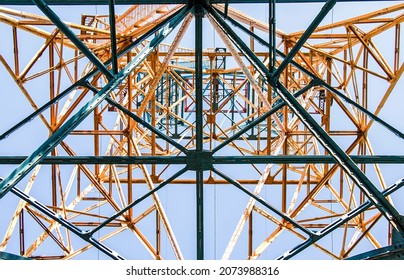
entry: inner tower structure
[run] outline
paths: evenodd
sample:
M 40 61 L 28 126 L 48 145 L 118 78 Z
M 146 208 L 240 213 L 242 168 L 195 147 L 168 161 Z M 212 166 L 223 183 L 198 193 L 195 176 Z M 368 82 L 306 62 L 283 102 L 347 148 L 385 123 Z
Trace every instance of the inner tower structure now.
M 62 1 L 52 0 L 12 1 L 0 0 L 0 75 L 3 86 L 0 134 L 0 257 L 15 256 L 36 259 L 292 259 L 402 258 L 404 245 L 403 195 L 404 129 L 401 119 L 403 59 L 401 55 L 404 4 L 397 1 L 367 1 L 372 8 L 354 12 L 355 1 L 283 1 L 203 0 Z M 310 19 L 292 31 L 282 31 L 282 24 L 293 22 L 293 16 Z

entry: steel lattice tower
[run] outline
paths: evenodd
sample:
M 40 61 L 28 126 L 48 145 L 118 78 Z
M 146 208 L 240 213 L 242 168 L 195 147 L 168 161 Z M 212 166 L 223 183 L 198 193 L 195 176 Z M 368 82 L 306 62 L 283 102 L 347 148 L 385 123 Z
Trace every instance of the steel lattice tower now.
M 404 20 L 404 4 L 396 2 L 385 8 L 331 23 L 323 23 L 333 9 L 344 9 L 342 1 L 260 1 L 226 0 L 118 1 L 0 0 L 1 43 L 0 52 L 2 86 L 7 88 L 2 97 L 0 149 L 0 234 L 0 259 L 9 254 L 36 259 L 233 259 L 291 259 L 402 258 L 404 227 L 402 201 L 403 125 L 400 120 L 401 78 L 403 71 L 401 24 Z M 318 13 L 304 30 L 290 33 L 277 29 L 278 5 L 311 5 L 304 2 L 317 2 Z M 268 23 L 259 20 L 233 5 L 245 3 L 266 8 Z M 86 5 L 99 5 L 105 14 L 85 14 L 79 10 Z M 32 12 L 23 11 L 11 5 L 31 5 Z M 73 22 L 65 20 L 69 11 L 80 16 Z M 210 42 L 213 33 L 218 43 Z

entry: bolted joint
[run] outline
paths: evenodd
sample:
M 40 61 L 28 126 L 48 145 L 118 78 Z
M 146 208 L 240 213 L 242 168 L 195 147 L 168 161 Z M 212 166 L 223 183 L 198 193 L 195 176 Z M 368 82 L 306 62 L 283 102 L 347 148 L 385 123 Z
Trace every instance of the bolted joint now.
M 200 170 L 212 170 L 213 166 L 213 155 L 211 151 L 201 150 L 203 151 L 191 150 L 187 152 L 186 161 L 187 166 L 188 170 L 195 170 L 193 171 Z
M 198 15 L 204 17 L 204 16 L 206 12 L 204 8 L 205 6 L 205 8 L 210 6 L 209 2 L 211 1 L 209 0 L 190 0 L 188 3 L 188 5 L 193 7 L 193 14 L 197 16 Z

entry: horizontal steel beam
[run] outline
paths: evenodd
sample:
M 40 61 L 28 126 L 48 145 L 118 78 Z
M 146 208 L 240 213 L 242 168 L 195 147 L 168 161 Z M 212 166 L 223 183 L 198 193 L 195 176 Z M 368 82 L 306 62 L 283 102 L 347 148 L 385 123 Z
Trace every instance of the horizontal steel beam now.
M 109 0 L 53 0 L 48 0 L 45 2 L 49 5 L 108 5 Z M 114 2 L 118 5 L 147 4 L 186 4 L 190 2 L 189 0 L 117 0 Z M 268 3 L 268 0 L 210 0 L 210 3 L 215 4 L 228 2 L 230 4 L 239 4 Z M 33 5 L 32 0 L 0 0 L 0 5 Z M 277 0 L 277 3 L 307 3 L 326 2 L 325 0 Z M 340 0 L 336 2 L 364 2 L 364 1 L 352 0 Z M 366 0 L 366 1 L 377 2 L 383 2 L 380 0 Z M 398 0 L 392 0 L 395 1 L 400 1 Z
M 337 228 L 341 226 L 349 221 L 361 213 L 367 210 L 372 206 L 372 202 L 368 201 L 367 201 L 356 208 L 341 216 L 334 221 L 330 224 L 316 233 L 316 238 L 314 239 L 309 238 L 291 250 L 285 253 L 281 256 L 276 259 L 278 260 L 286 260 L 290 259 L 313 244 L 326 236 L 331 233 Z M 404 179 L 400 179 L 383 191 L 382 195 L 386 197 L 390 195 L 400 189 L 404 186 Z
M 161 30 L 159 34 L 154 37 L 120 72 L 93 97 L 76 113 L 56 131 L 18 167 L 6 178 L 0 184 L 0 199 L 9 191 L 38 164 L 58 145 L 62 142 L 64 138 L 74 130 L 101 102 L 107 98 L 109 94 L 119 86 L 127 78 L 129 74 L 145 60 L 149 54 L 153 52 L 159 45 L 182 21 L 191 10 L 187 7 L 179 12 L 174 18 L 169 21 L 165 27 Z
M 48 156 L 40 163 L 43 165 L 50 165 L 55 164 L 64 165 L 87 164 L 173 164 L 187 164 L 187 156 Z M 212 164 L 294 164 L 329 164 L 336 163 L 335 157 L 324 155 L 280 155 L 276 156 L 212 156 Z M 396 155 L 358 156 L 352 155 L 351 158 L 356 164 L 404 164 L 404 156 Z M 7 164 L 9 165 L 20 164 L 28 158 L 25 156 L 0 156 L 0 164 Z

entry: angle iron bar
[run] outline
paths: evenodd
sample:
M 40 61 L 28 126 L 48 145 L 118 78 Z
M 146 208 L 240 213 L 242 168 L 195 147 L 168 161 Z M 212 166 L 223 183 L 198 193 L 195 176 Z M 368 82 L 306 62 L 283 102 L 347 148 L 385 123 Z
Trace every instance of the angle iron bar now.
M 309 238 L 305 241 L 277 258 L 277 260 L 286 260 L 291 258 L 304 250 L 309 247 L 320 239 L 326 236 L 334 231 L 334 230 L 363 212 L 370 208 L 374 204 L 368 200 L 360 206 L 344 215 L 316 233 L 316 239 L 311 239 Z M 404 186 L 404 178 L 402 178 L 382 192 L 385 197 L 390 195 Z
M 49 7 L 43 0 L 32 0 L 41 11 L 59 28 L 64 35 L 84 54 L 95 66 L 97 68 L 109 79 L 107 80 L 113 80 L 114 76 L 103 63 L 74 33 Z
M 328 163 L 331 164 L 337 162 L 335 158 L 329 155 L 293 155 L 259 156 L 250 156 L 213 156 L 213 164 L 281 164 L 324 164 Z M 368 156 L 356 156 L 354 155 L 350 157 L 355 163 L 360 164 L 404 164 L 404 156 L 392 156 L 388 155 Z
M 255 126 L 269 118 L 272 114 L 276 113 L 279 110 L 283 108 L 286 104 L 282 99 L 278 104 L 274 105 L 271 110 L 268 111 L 259 117 L 255 119 L 250 123 L 244 127 L 242 128 L 237 132 L 215 147 L 212 151 L 213 155 L 215 153 L 227 145 L 231 142 L 237 139 L 242 135 Z M 318 83 L 318 79 L 308 82 L 310 83 L 294 94 L 294 97 L 297 98 L 301 95 L 308 91 L 311 88 L 317 85 Z
M 116 77 L 112 80 L 96 95 L 50 137 L 30 156 L 16 169 L 6 178 L 0 183 L 0 199 L 15 185 L 33 169 L 38 164 L 45 158 L 48 153 L 52 150 L 76 127 L 108 96 L 110 92 L 117 88 L 124 80 L 171 32 L 181 21 L 188 13 L 189 9 L 185 9 L 174 18 L 170 22 L 158 35 L 151 40 L 149 44 L 144 47 L 133 60 L 120 71 Z
M 285 100 L 289 108 L 293 111 L 312 134 L 335 159 L 340 166 L 362 191 L 367 196 L 394 227 L 404 236 L 404 225 L 400 215 L 396 208 L 387 200 L 370 180 L 359 168 L 353 161 L 324 130 L 310 115 L 299 103 L 287 89 L 278 81 L 275 86 L 279 89 L 278 93 L 284 101 Z
M 306 42 L 315 30 L 336 4 L 336 0 L 328 0 L 324 5 L 321 10 L 309 26 L 300 37 L 299 39 L 281 63 L 277 68 L 272 74 L 272 78 L 277 79 L 290 63 Z M 275 47 L 274 45 L 269 47 Z
M 76 88 L 80 86 L 85 86 L 88 84 L 88 80 L 98 73 L 100 71 L 96 68 L 81 78 L 58 95 L 54 98 L 46 103 L 42 106 L 8 130 L 1 135 L 0 136 L 0 141 L 6 138 L 12 133 L 32 120 L 51 106 L 59 101 Z M 167 24 L 169 21 L 181 12 L 179 9 L 178 11 L 169 17 L 164 21 L 153 28 L 146 33 L 142 35 L 134 41 L 124 48 L 118 53 L 118 58 L 126 54 L 130 51 L 137 46 L 148 37 L 154 34 Z M 108 59 L 105 63 L 106 66 L 110 65 L 112 60 Z
M 184 147 L 168 136 L 138 116 L 130 111 L 119 103 L 108 97 L 107 99 L 106 97 L 106 101 L 120 110 L 125 114 L 151 131 L 156 134 L 163 139 L 181 151 L 186 154 L 188 150 Z
M 19 189 L 13 186 L 10 191 L 16 196 L 30 204 L 34 208 L 60 224 L 82 239 L 88 242 L 95 247 L 110 257 L 114 259 L 118 259 L 123 260 L 124 258 L 117 253 L 95 239 L 87 237 L 87 232 L 82 230 L 64 218 L 60 215 L 52 211 L 46 206 L 31 196 L 27 194 Z
M 404 139 L 404 133 L 403 133 L 374 114 L 351 99 L 343 94 L 338 90 L 334 88 L 326 82 L 318 77 L 314 74 L 309 71 L 293 60 L 290 63 L 304 73 L 313 79 L 318 79 L 318 85 L 323 87 L 332 92 L 339 97 L 365 114 L 371 119 L 375 121 L 390 131 L 398 137 Z M 270 45 L 263 39 L 256 34 L 252 32 L 246 28 L 238 22 L 230 17 L 225 18 L 231 22 L 231 23 L 256 40 L 263 46 L 270 47 Z M 278 55 L 285 59 L 286 55 L 282 52 L 280 50 L 276 50 L 277 54 Z M 219 10 L 216 11 L 224 18 L 224 14 Z
M 116 101 L 109 97 L 107 97 L 106 100 L 109 104 L 117 108 L 125 114 L 130 117 L 137 122 L 141 124 L 159 136 L 166 141 L 185 153 L 188 151 L 181 145 L 176 142 L 171 138 L 157 129 L 153 126 L 148 123 L 135 114 L 134 114 L 129 110 Z M 87 87 L 93 91 L 93 92 L 98 93 L 98 91 L 94 86 L 89 83 L 87 83 Z
M 269 5 L 269 42 L 268 46 L 269 50 L 269 68 L 272 73 L 275 69 L 276 65 L 276 0 L 270 0 Z
M 59 165 L 94 164 L 186 164 L 186 156 L 48 156 L 43 159 L 40 164 L 43 165 L 51 165 L 55 164 Z M 26 160 L 28 156 L 0 156 L 0 164 L 20 164 Z
M 203 150 L 203 67 L 203 61 L 202 46 L 203 42 L 202 31 L 202 19 L 204 11 L 200 5 L 194 5 L 195 29 L 195 116 L 195 122 L 196 146 L 196 150 L 201 151 Z
M 110 33 L 111 49 L 111 53 L 112 67 L 113 73 L 115 76 L 118 72 L 118 66 L 117 45 L 116 27 L 115 8 L 115 0 L 109 0 L 109 17 Z
M 50 165 L 57 164 L 57 165 L 98 164 L 164 164 L 162 165 L 171 164 L 178 165 L 187 163 L 187 156 L 48 156 L 41 161 L 41 165 Z M 230 156 L 212 156 L 212 164 L 220 165 L 243 164 L 300 164 L 304 163 L 309 164 L 329 164 L 338 162 L 334 157 L 327 155 L 288 155 L 266 156 Z M 352 155 L 351 158 L 356 164 L 404 164 L 404 155 L 376 155 L 362 156 Z M 26 160 L 28 156 L 0 156 L 0 164 L 7 165 L 11 165 L 20 164 Z
M 210 9 L 211 13 L 220 25 L 227 31 L 229 36 L 235 38 L 230 38 L 244 55 L 252 57 L 247 57 L 252 62 L 253 67 L 259 67 L 256 70 L 260 73 L 264 73 L 263 78 L 273 87 L 278 89 L 278 94 L 287 104 L 289 108 L 293 111 L 312 134 L 321 144 L 336 160 L 339 165 L 363 192 L 374 204 L 390 223 L 400 234 L 404 236 L 404 223 L 402 218 L 397 210 L 381 193 L 376 187 L 351 159 L 324 130 L 304 108 L 300 104 L 294 97 L 275 76 L 274 77 L 262 62 L 248 47 L 226 23 L 215 10 Z
M 204 140 L 203 131 L 203 57 L 203 33 L 203 22 L 204 10 L 201 4 L 199 3 L 194 5 L 195 31 L 195 105 L 196 109 L 195 116 L 195 138 L 196 144 L 195 148 L 197 152 L 203 152 L 203 138 Z M 196 190 L 196 256 L 197 260 L 204 260 L 204 191 L 203 168 L 195 170 L 196 182 L 195 186 Z
M 69 250 L 51 231 L 36 215 L 31 209 L 27 208 L 26 207 L 27 212 L 35 221 L 47 234 L 63 251 L 68 253 L 69 251 Z
M 238 182 L 215 168 L 213 168 L 212 171 L 237 188 L 242 191 L 250 197 L 252 198 L 266 207 L 296 228 L 301 230 L 311 238 L 315 238 L 315 233 L 301 225 L 280 211 L 275 207 L 266 202 L 265 200 L 256 194 L 252 192 L 243 186 Z
M 95 233 L 100 230 L 111 222 L 118 217 L 122 215 L 127 211 L 135 206 L 155 193 L 160 190 L 167 185 L 186 172 L 189 169 L 186 167 L 184 167 L 163 182 L 159 184 L 159 185 L 138 198 L 119 211 L 109 217 L 92 230 L 85 233 L 89 236 L 91 236 Z

